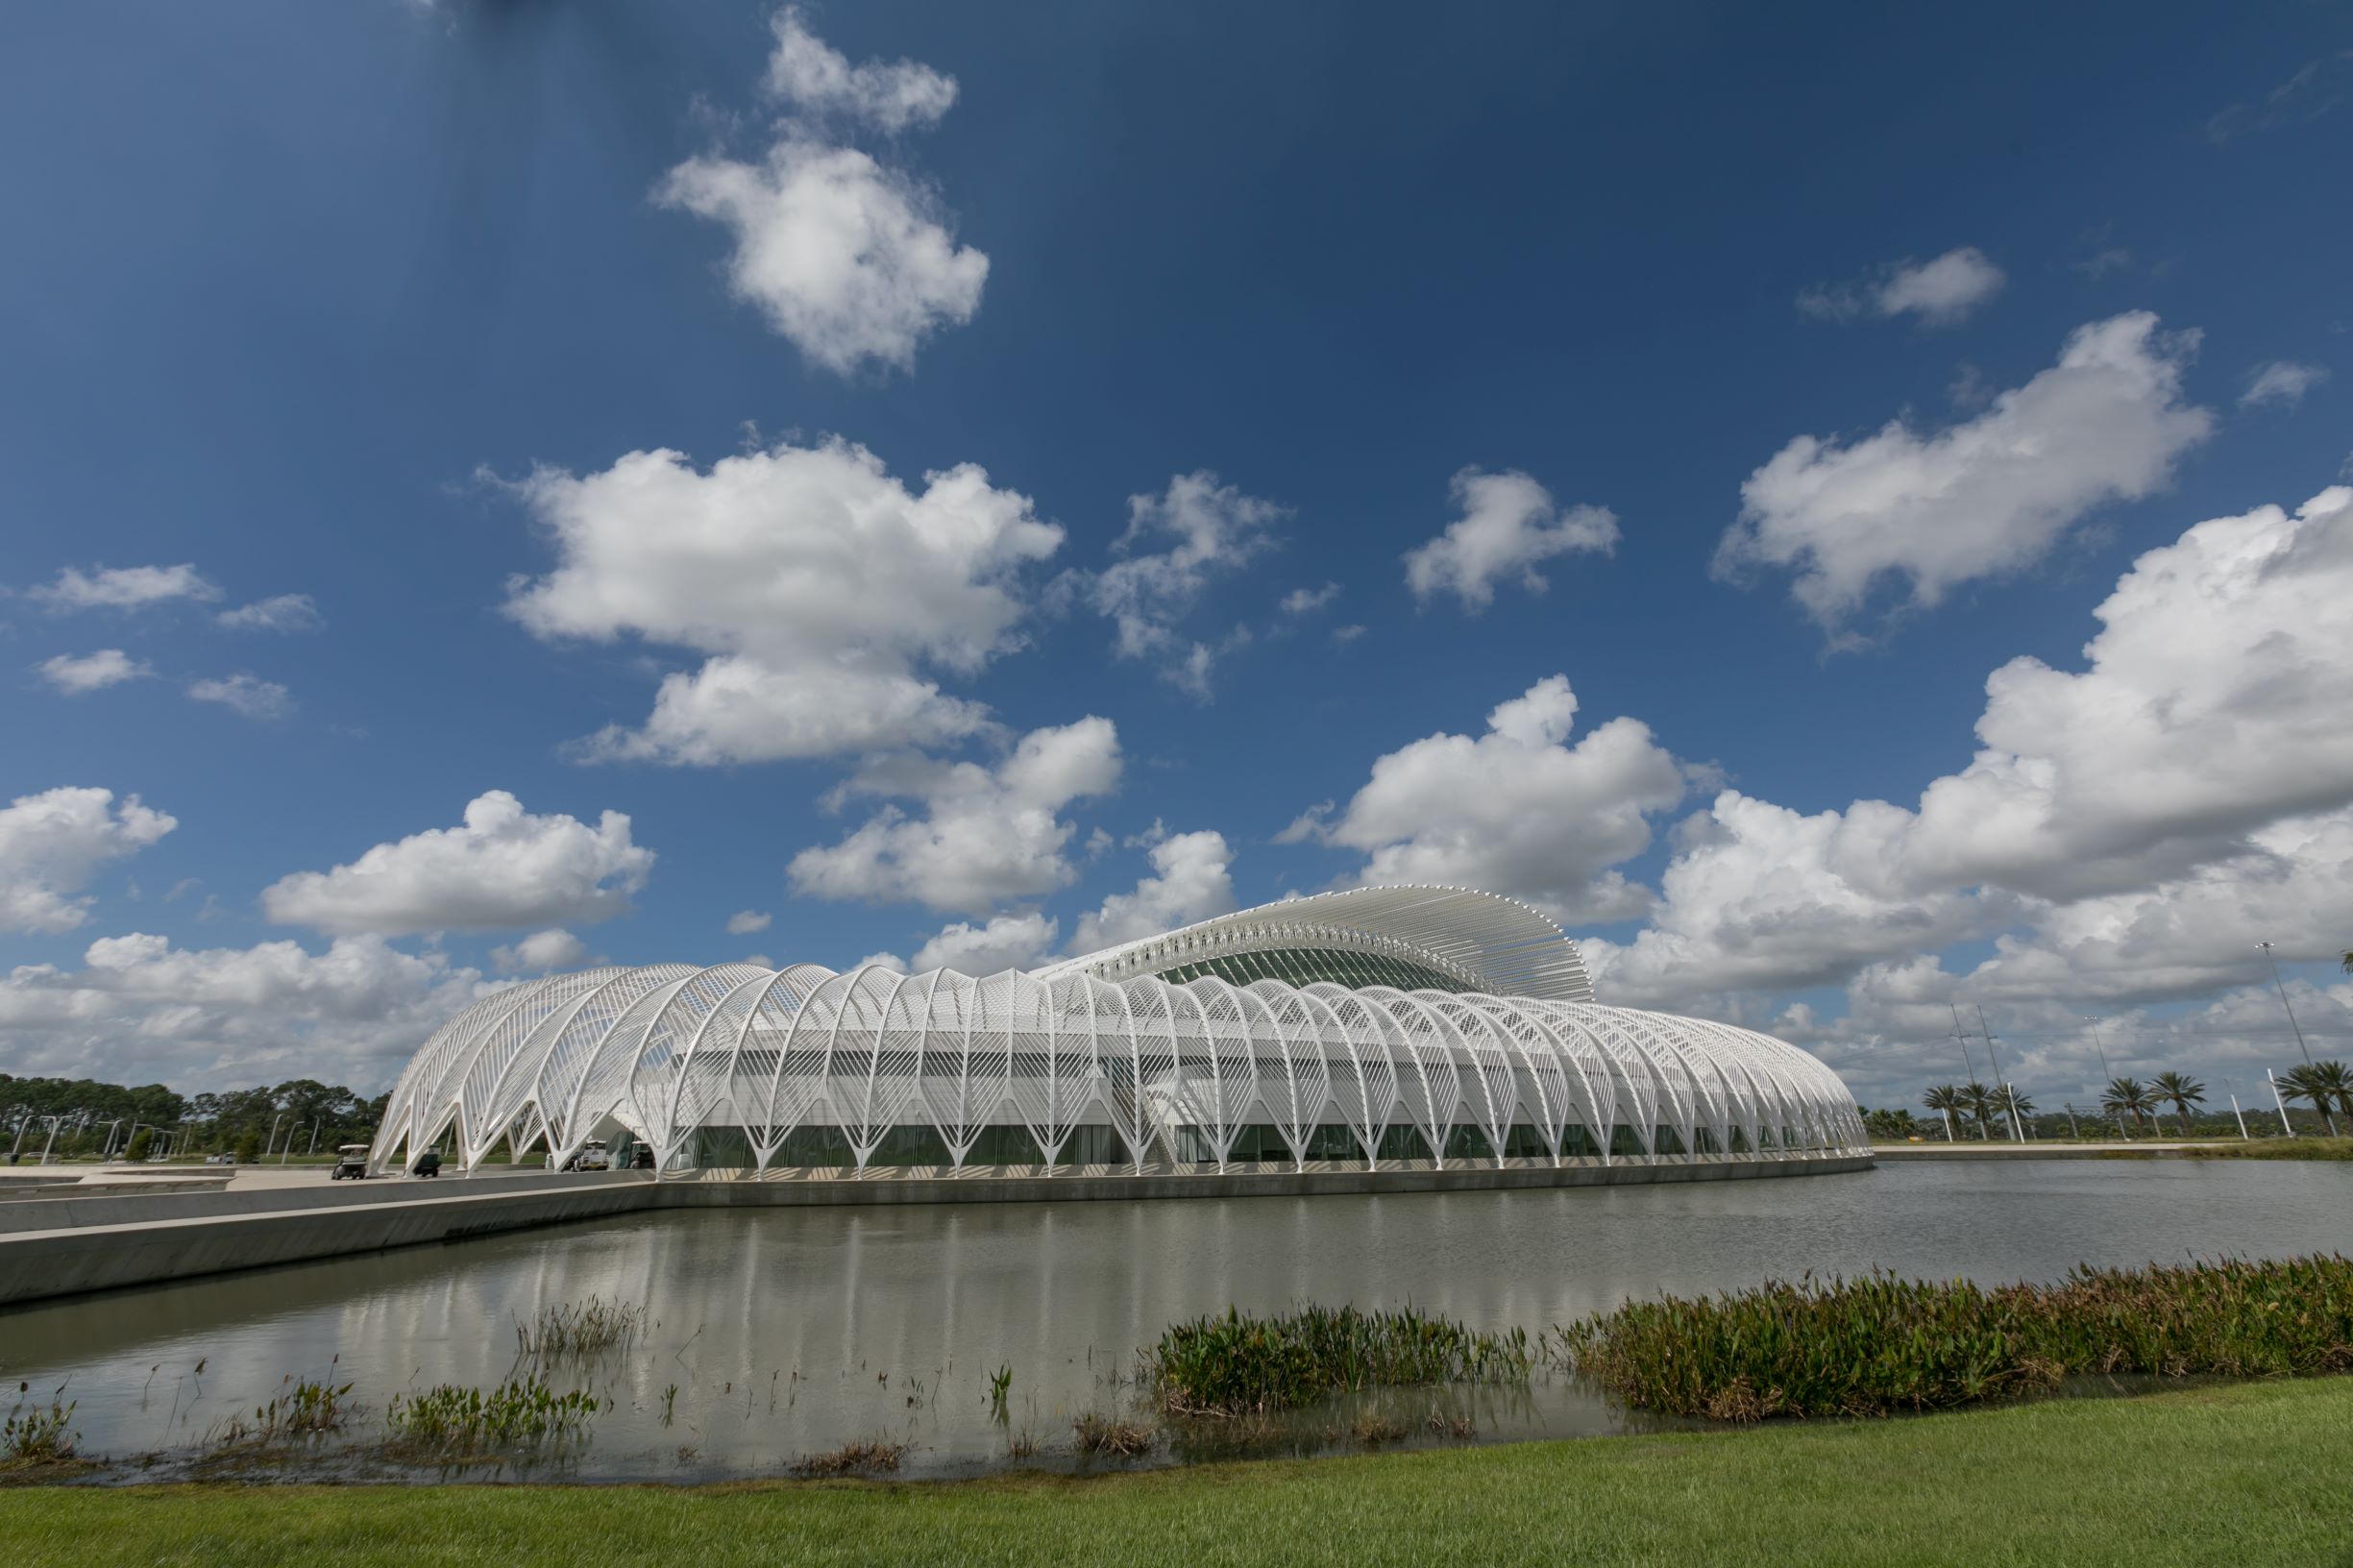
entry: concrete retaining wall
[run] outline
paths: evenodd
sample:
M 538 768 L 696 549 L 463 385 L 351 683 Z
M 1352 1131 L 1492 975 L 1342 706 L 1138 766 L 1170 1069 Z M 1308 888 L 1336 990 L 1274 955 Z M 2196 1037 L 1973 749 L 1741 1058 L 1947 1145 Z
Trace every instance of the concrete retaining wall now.
M 771 1181 L 659 1181 L 641 1173 L 516 1175 L 468 1181 L 400 1181 L 257 1190 L 41 1201 L 0 1206 L 0 1305 L 479 1236 L 541 1225 L 664 1209 L 1264 1197 L 1591 1187 L 1791 1177 L 1869 1169 L 1870 1155 L 1683 1164 L 1230 1173 Z M 46 1226 L 24 1226 L 22 1210 L 36 1211 Z

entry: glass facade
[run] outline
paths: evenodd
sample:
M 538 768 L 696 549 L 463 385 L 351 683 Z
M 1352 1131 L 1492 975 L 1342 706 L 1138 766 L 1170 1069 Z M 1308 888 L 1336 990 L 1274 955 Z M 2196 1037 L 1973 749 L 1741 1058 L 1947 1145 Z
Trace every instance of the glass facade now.
M 1184 965 L 1159 972 L 1158 978 L 1179 984 L 1209 975 L 1240 987 L 1264 978 L 1298 987 L 1325 981 L 1353 989 L 1382 985 L 1408 992 L 1433 990 L 1464 994 L 1474 988 L 1429 968 L 1394 957 L 1335 948 L 1286 948 L 1229 955 Z

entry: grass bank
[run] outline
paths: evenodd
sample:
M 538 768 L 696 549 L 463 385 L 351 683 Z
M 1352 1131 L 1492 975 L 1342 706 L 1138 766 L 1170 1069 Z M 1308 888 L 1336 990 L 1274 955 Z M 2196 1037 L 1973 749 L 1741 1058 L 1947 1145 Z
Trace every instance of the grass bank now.
M 2227 1141 L 2200 1145 L 2179 1151 L 2186 1158 L 2343 1162 L 2353 1162 L 2353 1138 L 2305 1137 Z
M 1082 1482 L 1036 1476 L 944 1484 L 785 1483 L 706 1489 L 453 1486 L 422 1488 L 207 1487 L 0 1490 L 0 1537 L 26 1561 L 413 1568 L 529 1561 L 828 1565 L 949 1563 L 1034 1568 L 1040 1563 L 1429 1565 L 1512 1562 L 1897 1564 L 2158 1564 L 2340 1563 L 2353 1546 L 2353 1492 L 2333 1465 L 2353 1450 L 2353 1380 L 2332 1379 L 2183 1390 L 2134 1400 L 2059 1401 L 1920 1418 L 1160 1471 Z

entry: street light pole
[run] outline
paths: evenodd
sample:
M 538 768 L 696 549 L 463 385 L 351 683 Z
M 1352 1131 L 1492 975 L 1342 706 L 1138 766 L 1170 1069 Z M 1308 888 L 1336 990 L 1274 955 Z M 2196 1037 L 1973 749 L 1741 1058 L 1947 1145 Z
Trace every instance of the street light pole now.
M 2104 1043 L 2101 1033 L 2102 1018 L 2096 1016 L 2079 1016 L 2093 1026 L 2096 1044 L 2101 1062 L 2103 1077 L 2103 1090 L 2115 1080 L 2104 1051 Z M 2129 1141 L 2122 1118 L 2122 1109 L 2119 1107 L 2116 1113 L 2117 1125 L 2120 1137 Z
M 275 1147 L 278 1129 L 279 1125 L 285 1119 L 286 1113 L 282 1112 L 275 1117 L 263 1153 L 263 1159 Z
M 2264 941 L 2255 944 L 2266 953 L 2275 983 L 2275 987 L 2295 1035 L 2299 1049 L 2307 1066 L 2314 1065 L 2309 1050 L 2284 989 L 2271 942 Z
M 2267 1068 L 2267 1080 L 2272 1089 L 2275 1096 L 2275 1104 L 2282 1121 L 2284 1134 L 2292 1139 L 2296 1136 L 2285 1107 L 2284 1100 L 2276 1078 L 2270 1069 Z
M 1967 1043 L 1968 1037 L 1958 1013 L 1957 1002 L 1948 998 L 1954 1023 L 1953 1037 L 1959 1044 L 1964 1056 L 1965 1070 L 1964 1085 L 1974 1083 L 1973 1062 L 1969 1053 Z M 1989 1137 L 1981 1119 L 1980 1125 L 1981 1140 Z
M 1979 1017 L 1980 1032 L 1986 1042 L 1989 1056 L 1989 1063 L 1997 1081 L 2007 1094 L 2015 1140 L 2022 1143 L 2025 1141 L 2022 1125 L 2023 1118 L 2017 1109 L 2017 1097 L 2014 1085 L 2001 1076 L 1995 1049 L 1995 1039 L 1984 1017 L 1981 1004 L 1973 1004 Z

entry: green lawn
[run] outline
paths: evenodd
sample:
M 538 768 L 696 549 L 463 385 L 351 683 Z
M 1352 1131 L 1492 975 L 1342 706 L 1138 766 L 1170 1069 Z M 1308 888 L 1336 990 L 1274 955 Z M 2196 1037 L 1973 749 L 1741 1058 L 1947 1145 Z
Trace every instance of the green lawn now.
M 0 1541 L 12 1562 L 303 1565 L 312 1568 L 553 1562 L 571 1565 L 894 1564 L 1321 1564 L 1660 1563 L 1677 1564 L 2353 1564 L 2353 1378 L 2184 1390 L 2129 1401 L 2060 1402 L 1900 1421 L 1775 1426 L 1723 1433 L 1610 1439 L 1319 1460 L 1226 1465 L 1078 1481 L 1033 1477 L 941 1484 L 779 1483 L 699 1489 L 487 1486 L 72 1489 L 0 1489 Z

